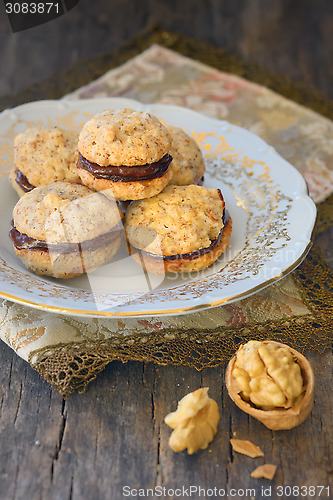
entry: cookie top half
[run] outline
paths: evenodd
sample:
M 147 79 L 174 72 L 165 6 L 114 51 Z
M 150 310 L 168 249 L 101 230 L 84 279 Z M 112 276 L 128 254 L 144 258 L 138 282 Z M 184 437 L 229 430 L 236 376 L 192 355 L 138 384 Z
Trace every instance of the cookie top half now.
M 44 127 L 36 127 L 28 129 L 15 137 L 14 146 L 14 159 L 15 167 L 22 172 L 33 186 L 45 185 L 57 181 L 80 182 L 76 167 L 77 157 L 78 159 L 77 148 L 78 134 L 74 132 L 57 127 L 48 128 Z
M 46 241 L 50 243 L 60 243 L 64 242 L 77 243 L 93 239 L 110 231 L 120 222 L 121 218 L 118 206 L 115 200 L 95 192 L 84 186 L 77 184 L 65 182 L 57 182 L 46 186 L 41 186 L 22 196 L 15 206 L 13 212 L 14 227 L 20 232 L 40 241 Z
M 171 138 L 171 145 L 169 153 L 172 157 L 172 161 L 170 165 L 173 175 L 170 184 L 183 185 L 195 184 L 201 180 L 205 170 L 205 164 L 203 156 L 199 147 L 195 141 L 187 133 L 177 126 L 168 125 L 167 125 Z
M 188 186 L 168 186 L 159 194 L 151 198 L 134 202 L 130 206 L 127 211 L 125 224 L 127 236 L 132 246 L 159 255 L 173 255 L 190 253 L 200 249 L 209 247 L 213 241 L 218 237 L 223 226 L 223 214 L 225 205 L 220 190 L 192 185 Z
M 123 165 L 130 166 L 143 165 L 158 162 L 170 149 L 170 137 L 168 131 L 156 117 L 144 112 L 127 109 L 120 110 L 106 110 L 96 115 L 83 126 L 79 136 L 78 149 L 82 156 L 88 160 L 101 166 L 119 166 Z

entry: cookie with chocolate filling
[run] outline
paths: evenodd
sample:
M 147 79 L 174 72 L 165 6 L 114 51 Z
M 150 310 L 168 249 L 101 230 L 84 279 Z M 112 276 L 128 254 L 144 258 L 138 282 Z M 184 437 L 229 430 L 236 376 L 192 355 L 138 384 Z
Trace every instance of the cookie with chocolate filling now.
M 49 184 L 58 181 L 64 181 L 80 183 L 80 178 L 77 171 L 76 165 L 78 156 L 77 149 L 78 134 L 71 131 L 56 127 L 51 128 L 41 127 L 36 128 L 31 128 L 16 136 L 14 142 L 14 165 L 10 173 L 10 182 L 17 193 L 21 196 L 35 187 Z
M 136 200 L 150 197 L 159 193 L 170 182 L 172 174 L 169 165 L 173 158 L 169 155 L 170 139 L 168 131 L 157 118 L 146 112 L 135 111 L 127 109 L 107 110 L 98 114 L 85 124 L 80 134 L 78 143 L 79 157 L 77 165 L 79 174 L 83 184 L 97 191 L 110 189 L 117 200 Z
M 205 170 L 205 163 L 200 149 L 195 140 L 188 135 L 181 128 L 167 124 L 171 139 L 170 155 L 173 157 L 170 167 L 173 175 L 170 184 L 177 185 L 202 184 Z
M 13 209 L 13 216 L 12 229 L 10 235 L 16 254 L 27 268 L 39 275 L 46 275 L 58 278 L 70 278 L 95 269 L 113 258 L 120 246 L 121 214 L 116 201 L 79 184 L 63 182 L 58 182 L 45 186 L 39 187 L 21 197 Z
M 125 230 L 129 245 L 129 250 L 135 260 L 145 269 L 156 274 L 163 274 L 169 272 L 189 272 L 201 270 L 211 265 L 228 247 L 232 229 L 232 222 L 230 217 L 226 216 L 224 200 L 219 189 L 214 189 L 193 185 L 187 186 L 168 186 L 159 194 L 154 197 L 132 203 L 126 212 L 125 221 Z

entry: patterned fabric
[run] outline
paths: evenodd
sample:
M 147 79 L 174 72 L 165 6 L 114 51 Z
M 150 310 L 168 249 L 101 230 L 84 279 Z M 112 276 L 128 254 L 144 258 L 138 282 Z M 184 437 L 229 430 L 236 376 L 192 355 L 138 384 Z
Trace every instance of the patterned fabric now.
M 105 365 L 113 359 L 151 361 L 163 363 L 184 364 L 201 368 L 218 364 L 228 359 L 239 343 L 250 338 L 286 338 L 291 335 L 290 343 L 306 348 L 326 349 L 329 345 L 328 333 L 333 309 L 328 304 L 330 272 L 318 255 L 313 253 L 299 269 L 276 284 L 239 302 L 183 316 L 111 319 L 69 317 L 53 314 L 4 301 L 0 305 L 0 337 L 66 396 L 75 390 L 83 390 Z M 128 97 L 144 102 L 159 102 L 184 106 L 219 119 L 224 119 L 248 129 L 260 136 L 301 171 L 308 183 L 311 196 L 318 203 L 333 193 L 333 124 L 327 119 L 274 93 L 266 88 L 232 75 L 221 72 L 159 46 L 155 45 L 138 56 L 86 86 L 68 95 L 66 99 L 112 96 Z
M 86 98 L 116 96 L 132 98 L 145 103 L 159 102 L 187 107 L 215 118 L 226 120 L 245 128 L 260 136 L 303 174 L 308 184 L 310 193 L 314 201 L 318 203 L 333 193 L 333 123 L 320 115 L 281 96 L 263 87 L 233 75 L 222 72 L 157 45 L 154 45 L 143 53 L 116 69 L 110 71 L 94 82 L 70 94 L 67 98 Z

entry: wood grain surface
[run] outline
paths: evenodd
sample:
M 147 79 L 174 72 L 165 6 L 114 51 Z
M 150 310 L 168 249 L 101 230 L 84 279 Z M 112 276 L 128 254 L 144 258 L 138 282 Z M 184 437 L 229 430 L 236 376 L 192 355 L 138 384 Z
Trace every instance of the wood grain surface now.
M 84 395 L 75 394 L 66 401 L 35 372 L 6 346 L 0 343 L 0 500 L 119 500 L 126 497 L 126 486 L 132 489 L 166 487 L 164 498 L 175 498 L 171 490 L 185 487 L 185 493 L 177 498 L 186 498 L 190 486 L 234 492 L 233 498 L 329 498 L 327 491 L 310 490 L 278 491 L 277 487 L 298 486 L 331 487 L 330 495 L 333 499 L 333 352 L 322 354 L 306 353 L 313 367 L 316 377 L 315 405 L 312 414 L 302 425 L 290 431 L 272 432 L 239 410 L 228 397 L 224 384 L 224 367 L 199 371 L 182 367 L 165 367 L 140 363 L 111 363 L 89 387 Z M 147 26 L 158 23 L 165 28 L 212 43 L 240 55 L 249 62 L 256 62 L 276 73 L 292 79 L 314 84 L 333 99 L 332 73 L 333 47 L 333 4 L 331 0 L 233 0 L 221 2 L 215 0 L 154 2 L 150 0 L 135 2 L 115 0 L 109 2 L 81 0 L 78 6 L 65 16 L 47 25 L 17 34 L 10 33 L 8 20 L 3 16 L 0 27 L 0 40 L 2 48 L 2 70 L 0 95 L 16 91 L 75 61 L 117 47 Z M 217 401 L 221 412 L 218 434 L 208 449 L 191 456 L 173 453 L 168 446 L 170 429 L 162 422 L 166 414 L 176 409 L 177 401 L 190 391 L 206 386 L 210 387 L 210 396 Z M 266 458 L 252 459 L 232 452 L 229 441 L 234 436 L 252 441 L 263 449 Z M 278 466 L 275 481 L 252 479 L 249 474 L 264 461 Z M 329 230 L 316 238 L 329 262 L 333 265 L 333 231 Z M 218 495 L 196 491 L 191 498 L 223 498 Z M 126 498 L 140 498 L 132 494 Z
M 117 362 L 110 364 L 95 382 L 91 383 L 84 395 L 76 394 L 65 401 L 24 362 L 2 343 L 0 351 L 1 379 L 0 422 L 1 426 L 0 499 L 125 499 L 126 487 L 133 489 L 163 487 L 169 490 L 199 486 L 205 489 L 216 488 L 231 492 L 239 490 L 254 490 L 256 499 L 266 498 L 261 493 L 261 488 L 273 487 L 271 498 L 279 498 L 277 486 L 332 486 L 332 468 L 333 446 L 332 416 L 333 408 L 331 394 L 333 361 L 332 352 L 321 355 L 307 353 L 316 375 L 316 387 L 314 409 L 310 417 L 298 427 L 289 431 L 272 432 L 257 421 L 237 409 L 230 399 L 224 385 L 224 366 L 199 372 L 182 367 L 167 367 L 131 362 L 124 365 Z M 168 446 L 170 429 L 162 422 L 167 413 L 176 409 L 177 401 L 190 391 L 206 386 L 210 388 L 210 395 L 219 405 L 221 416 L 217 435 L 208 449 L 191 456 L 184 453 L 174 454 Z M 261 447 L 266 457 L 253 459 L 232 452 L 229 441 L 231 437 L 250 440 Z M 252 479 L 249 474 L 264 462 L 276 464 L 278 468 L 274 481 Z M 191 498 L 208 498 L 208 495 L 195 495 Z M 304 499 L 315 495 L 303 495 Z M 237 498 L 247 496 L 240 493 Z M 176 498 L 169 494 L 166 498 Z
M 2 57 L 2 66 L 0 84 L 0 96 L 19 91 L 61 69 L 66 68 L 75 62 L 118 48 L 127 40 L 136 36 L 146 27 L 156 25 L 179 34 L 205 41 L 238 55 L 250 62 L 257 63 L 269 70 L 294 80 L 314 84 L 333 100 L 332 70 L 333 52 L 333 0 L 158 0 L 113 0 L 109 2 L 102 0 L 80 0 L 79 4 L 65 15 L 49 23 L 24 31 L 13 34 L 5 14 L 0 11 L 0 41 Z

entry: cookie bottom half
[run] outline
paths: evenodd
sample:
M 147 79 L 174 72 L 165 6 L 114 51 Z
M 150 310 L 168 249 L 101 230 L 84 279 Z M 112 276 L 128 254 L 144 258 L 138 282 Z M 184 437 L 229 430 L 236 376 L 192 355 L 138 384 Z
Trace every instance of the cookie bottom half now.
M 95 177 L 85 169 L 78 167 L 78 172 L 80 176 L 82 183 L 93 190 L 98 191 L 111 190 L 115 199 L 121 201 L 134 200 L 138 200 L 154 196 L 162 191 L 169 183 L 172 177 L 172 172 L 170 168 L 167 171 L 163 176 L 150 179 L 126 182 L 120 181 L 112 181 L 108 179 L 103 179 Z
M 230 216 L 223 229 L 220 243 L 210 251 L 193 259 L 189 258 L 182 258 L 180 255 L 178 259 L 166 260 L 159 256 L 153 257 L 143 251 L 136 251 L 130 250 L 131 255 L 135 261 L 143 267 L 143 269 L 156 275 L 161 275 L 174 272 L 179 273 L 188 273 L 196 271 L 200 271 L 208 267 L 215 262 L 222 253 L 228 248 L 232 230 L 232 220 Z
M 111 260 L 115 256 L 119 249 L 121 244 L 121 237 L 119 236 L 109 244 L 94 250 L 80 250 L 78 244 L 78 250 L 68 253 L 49 252 L 48 250 L 40 250 L 20 249 L 14 248 L 16 254 L 21 260 L 26 267 L 38 275 L 45 275 L 57 278 L 67 279 L 75 277 L 94 270 Z

